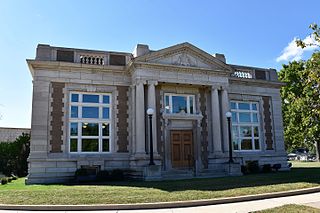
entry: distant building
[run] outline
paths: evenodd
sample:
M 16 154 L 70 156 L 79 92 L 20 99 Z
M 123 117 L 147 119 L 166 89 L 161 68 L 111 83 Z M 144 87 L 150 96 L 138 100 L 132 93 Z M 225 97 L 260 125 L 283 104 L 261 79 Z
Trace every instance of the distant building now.
M 276 70 L 228 64 L 223 54 L 212 55 L 188 43 L 183 43 L 156 51 L 150 50 L 147 45 L 138 44 L 134 53 L 89 50 L 57 47 L 38 44 L 36 60 L 27 60 L 33 79 L 33 97 L 31 151 L 29 158 L 29 170 L 28 183 L 64 182 L 72 178 L 77 168 L 94 168 L 98 170 L 127 169 L 133 170 L 144 179 L 166 179 L 231 175 L 241 175 L 240 166 L 249 161 L 257 161 L 261 166 L 265 164 L 282 164 L 282 169 L 286 169 L 286 154 L 284 146 L 281 101 L 279 91 L 283 84 L 278 81 Z M 146 111 L 149 107 L 155 110 L 152 120 L 153 141 L 155 166 L 149 166 L 149 124 Z M 225 115 L 229 110 L 232 114 L 232 146 L 235 163 L 229 165 L 228 123 Z
M 30 134 L 31 129 L 27 128 L 16 128 L 0 127 L 0 142 L 11 142 L 15 141 L 15 139 L 24 133 L 28 133 Z

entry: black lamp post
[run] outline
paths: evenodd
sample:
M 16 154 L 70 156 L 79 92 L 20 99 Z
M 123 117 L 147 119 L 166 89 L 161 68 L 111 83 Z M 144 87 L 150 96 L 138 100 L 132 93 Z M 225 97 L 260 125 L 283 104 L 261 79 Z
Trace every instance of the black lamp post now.
M 231 112 L 227 112 L 226 115 L 228 123 L 228 131 L 229 147 L 229 163 L 234 163 L 232 155 L 232 145 L 231 130 L 231 120 L 232 114 Z
M 153 157 L 153 141 L 152 126 L 152 117 L 154 113 L 154 110 L 152 108 L 148 108 L 150 109 L 147 109 L 147 114 L 149 118 L 149 122 L 150 126 L 149 124 L 150 129 L 149 129 L 150 145 L 150 160 L 149 165 L 155 165 Z

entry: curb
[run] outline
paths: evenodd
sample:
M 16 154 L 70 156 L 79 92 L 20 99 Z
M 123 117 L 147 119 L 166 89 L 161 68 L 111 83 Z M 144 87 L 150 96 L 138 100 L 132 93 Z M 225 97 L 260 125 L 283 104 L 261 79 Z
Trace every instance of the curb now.
M 210 205 L 223 204 L 239 202 L 250 201 L 282 197 L 306 194 L 320 192 L 320 187 L 312 187 L 314 188 L 301 189 L 282 192 L 269 193 L 253 195 L 248 195 L 236 197 L 222 198 L 202 200 L 180 201 L 170 202 L 150 203 L 128 204 L 120 204 L 98 205 L 36 205 L 10 205 L 0 204 L 0 210 L 15 210 L 38 211 L 77 211 L 100 210 L 121 210 L 154 209 L 175 208 L 188 207 L 192 207 Z

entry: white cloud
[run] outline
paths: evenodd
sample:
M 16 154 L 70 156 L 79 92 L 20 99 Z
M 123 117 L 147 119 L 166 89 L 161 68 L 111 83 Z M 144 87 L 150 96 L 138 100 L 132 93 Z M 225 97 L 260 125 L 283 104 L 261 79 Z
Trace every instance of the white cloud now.
M 316 45 L 308 46 L 303 49 L 302 48 L 297 46 L 296 43 L 297 38 L 294 38 L 283 50 L 281 55 L 276 59 L 277 62 L 284 61 L 292 61 L 296 60 L 296 61 L 301 59 L 304 52 L 311 51 L 312 51 L 318 48 Z M 302 40 L 307 44 L 315 44 L 316 42 L 313 37 L 309 36 Z M 318 44 L 319 46 L 319 43 Z

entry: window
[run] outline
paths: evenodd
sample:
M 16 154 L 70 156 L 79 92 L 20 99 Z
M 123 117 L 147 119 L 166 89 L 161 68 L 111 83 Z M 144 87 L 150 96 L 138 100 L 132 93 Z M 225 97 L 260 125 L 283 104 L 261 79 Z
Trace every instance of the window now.
M 110 143 L 111 139 L 110 135 L 111 131 L 111 101 L 111 94 L 105 94 L 80 93 L 70 92 L 69 135 L 69 151 L 72 153 L 78 153 L 83 152 L 87 153 L 98 152 L 110 152 Z
M 168 113 L 181 113 L 194 114 L 195 112 L 195 97 L 194 95 L 174 94 L 165 94 L 165 112 Z
M 258 113 L 259 115 L 258 107 L 258 103 L 254 102 L 245 102 L 231 101 L 230 105 L 232 114 L 232 138 L 233 142 L 234 150 L 240 150 L 244 151 L 253 150 L 260 150 L 259 125 Z

